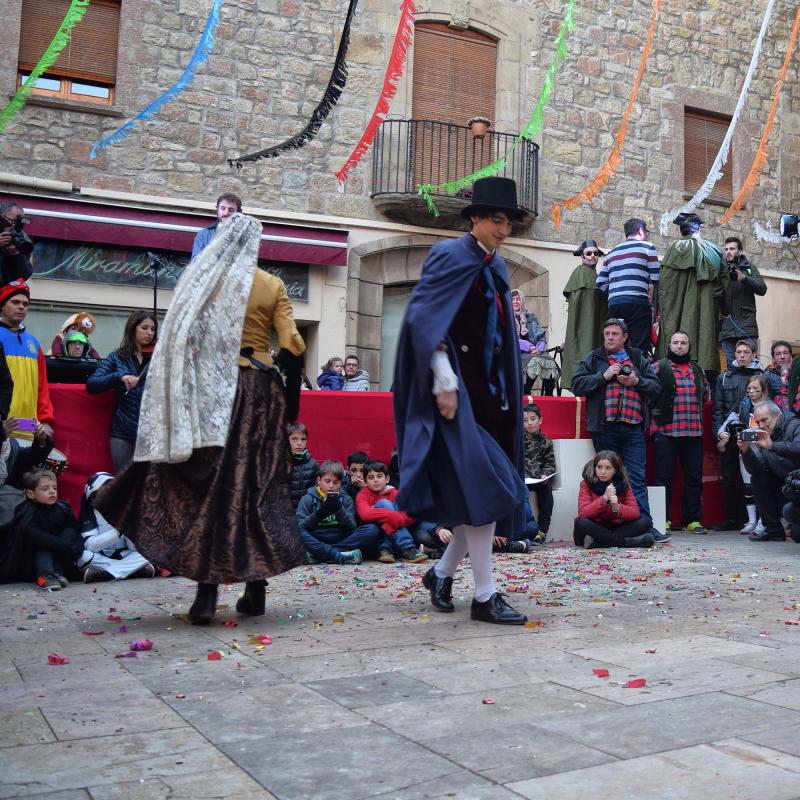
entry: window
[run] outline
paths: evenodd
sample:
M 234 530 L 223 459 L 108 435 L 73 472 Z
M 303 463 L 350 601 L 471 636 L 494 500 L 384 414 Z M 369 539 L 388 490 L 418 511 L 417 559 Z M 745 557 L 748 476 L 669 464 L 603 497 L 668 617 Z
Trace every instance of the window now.
M 380 391 L 391 391 L 393 380 L 398 339 L 402 322 L 414 286 L 413 282 L 383 287 L 383 297 L 381 327 L 381 352 Z
M 120 0 L 92 0 L 82 19 L 71 31 L 70 40 L 46 75 L 37 81 L 34 93 L 42 96 L 102 104 L 113 103 L 116 76 L 120 7 Z M 18 81 L 20 85 L 28 76 L 52 40 L 70 6 L 70 0 L 23 0 L 19 52 Z
M 685 108 L 684 113 L 684 189 L 687 194 L 693 195 L 704 182 L 724 140 L 731 118 L 695 109 Z M 729 205 L 734 198 L 732 177 L 733 167 L 732 152 L 729 152 L 728 160 L 723 169 L 723 177 L 719 179 L 708 199 Z

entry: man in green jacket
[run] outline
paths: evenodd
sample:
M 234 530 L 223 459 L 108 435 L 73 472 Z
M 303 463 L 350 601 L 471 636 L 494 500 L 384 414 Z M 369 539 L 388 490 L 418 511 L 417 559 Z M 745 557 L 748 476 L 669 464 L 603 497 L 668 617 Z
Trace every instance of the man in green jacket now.
M 666 358 L 671 334 L 677 330 L 685 331 L 696 348 L 696 361 L 707 372 L 710 384 L 720 369 L 718 350 L 718 335 L 720 315 L 727 315 L 729 303 L 728 295 L 729 275 L 720 249 L 713 243 L 701 237 L 699 230 L 703 222 L 696 214 L 680 213 L 673 222 L 680 227 L 681 238 L 670 246 L 662 260 L 659 286 L 660 330 L 657 352 L 658 359 Z
M 758 340 L 758 331 L 755 295 L 764 296 L 767 291 L 766 284 L 755 265 L 750 262 L 744 254 L 742 242 L 738 237 L 727 237 L 724 244 L 724 255 L 729 276 L 729 313 L 722 321 L 719 337 L 726 359 L 730 364 L 735 358 L 735 350 L 736 342 L 744 338 Z

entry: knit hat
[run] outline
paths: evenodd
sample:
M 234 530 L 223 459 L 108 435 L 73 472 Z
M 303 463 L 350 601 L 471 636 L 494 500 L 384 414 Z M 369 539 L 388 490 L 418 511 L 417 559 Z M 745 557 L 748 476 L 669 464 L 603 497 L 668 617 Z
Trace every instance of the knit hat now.
M 0 309 L 12 297 L 18 294 L 23 294 L 30 300 L 30 290 L 27 284 L 22 279 L 17 279 L 1 287 L 0 288 Z

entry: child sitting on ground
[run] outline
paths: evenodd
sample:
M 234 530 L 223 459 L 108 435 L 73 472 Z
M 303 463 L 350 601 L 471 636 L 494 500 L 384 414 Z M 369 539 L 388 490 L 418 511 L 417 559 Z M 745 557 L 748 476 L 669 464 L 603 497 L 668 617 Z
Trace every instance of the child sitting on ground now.
M 353 502 L 349 495 L 340 493 L 345 469 L 340 462 L 328 460 L 319 465 L 315 486 L 309 488 L 302 498 L 297 509 L 297 516 L 300 532 L 304 540 L 309 561 L 316 563 L 360 564 L 363 559 L 363 553 L 376 553 L 381 534 L 377 525 L 364 525 L 357 527 Z
M 652 547 L 655 540 L 649 531 L 651 527 L 650 520 L 641 514 L 626 471 L 615 451 L 602 450 L 585 466 L 579 491 L 578 508 L 579 516 L 575 518 L 573 537 L 575 544 L 586 548 L 603 547 Z
M 419 563 L 427 560 L 427 556 L 417 550 L 408 527 L 415 523 L 414 519 L 398 509 L 395 499 L 399 491 L 388 484 L 388 467 L 382 462 L 374 460 L 367 463 L 364 469 L 365 487 L 359 493 L 356 499 L 356 508 L 359 518 L 365 522 L 379 525 L 384 535 L 379 544 L 379 561 L 383 563 L 394 563 L 397 556 L 406 562 Z
M 415 544 L 419 547 L 421 552 L 426 555 L 429 559 L 437 559 L 441 558 L 445 548 L 452 538 L 452 531 L 444 525 L 422 521 L 418 521 L 411 529 Z
M 137 551 L 135 545 L 126 537 L 122 535 L 94 508 L 93 504 L 97 491 L 106 483 L 115 479 L 109 472 L 99 472 L 89 477 L 86 483 L 79 516 L 80 532 L 83 539 L 84 548 L 94 554 L 92 561 L 86 568 L 83 577 L 84 583 L 130 578 L 153 578 L 156 573 L 154 566 Z
M 293 506 L 296 510 L 303 496 L 309 488 L 315 485 L 319 464 L 310 454 L 307 448 L 308 436 L 306 426 L 300 422 L 287 425 L 292 469 L 290 491 Z
M 317 380 L 317 384 L 320 390 L 330 390 L 341 391 L 344 385 L 343 364 L 343 359 L 339 357 L 333 357 L 320 367 L 322 371 Z
M 58 500 L 57 482 L 55 474 L 48 470 L 38 469 L 27 473 L 23 477 L 26 499 L 17 510 L 14 522 L 23 538 L 34 567 L 37 585 L 44 590 L 56 591 L 69 585 L 65 573 L 73 571 L 73 564 L 83 568 L 93 559 L 93 553 L 85 550 L 82 538 L 78 530 L 79 525 L 70 507 L 66 502 Z
M 365 487 L 364 476 L 364 466 L 371 460 L 368 454 L 363 451 L 354 451 L 347 456 L 347 470 L 344 477 L 343 484 L 343 489 L 351 498 L 355 503 L 358 493 Z
M 538 405 L 531 403 L 523 408 L 525 479 L 537 480 L 553 475 L 556 471 L 556 466 L 552 441 L 541 432 L 542 415 Z M 551 521 L 554 503 L 551 479 L 528 485 L 528 490 L 536 494 L 538 509 L 538 533 L 530 540 L 535 544 L 542 544 L 546 539 Z

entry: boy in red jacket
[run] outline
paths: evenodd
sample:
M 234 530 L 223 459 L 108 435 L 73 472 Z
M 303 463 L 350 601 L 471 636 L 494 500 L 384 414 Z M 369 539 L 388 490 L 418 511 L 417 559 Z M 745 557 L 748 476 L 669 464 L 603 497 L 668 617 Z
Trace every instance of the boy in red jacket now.
M 395 563 L 397 554 L 404 562 L 419 563 L 427 560 L 427 556 L 417 550 L 407 526 L 415 523 L 414 519 L 398 509 L 395 499 L 399 490 L 388 484 L 388 468 L 382 461 L 370 461 L 364 467 L 364 478 L 366 485 L 356 496 L 356 512 L 362 522 L 380 525 L 384 535 L 379 544 L 379 561 L 383 563 Z

